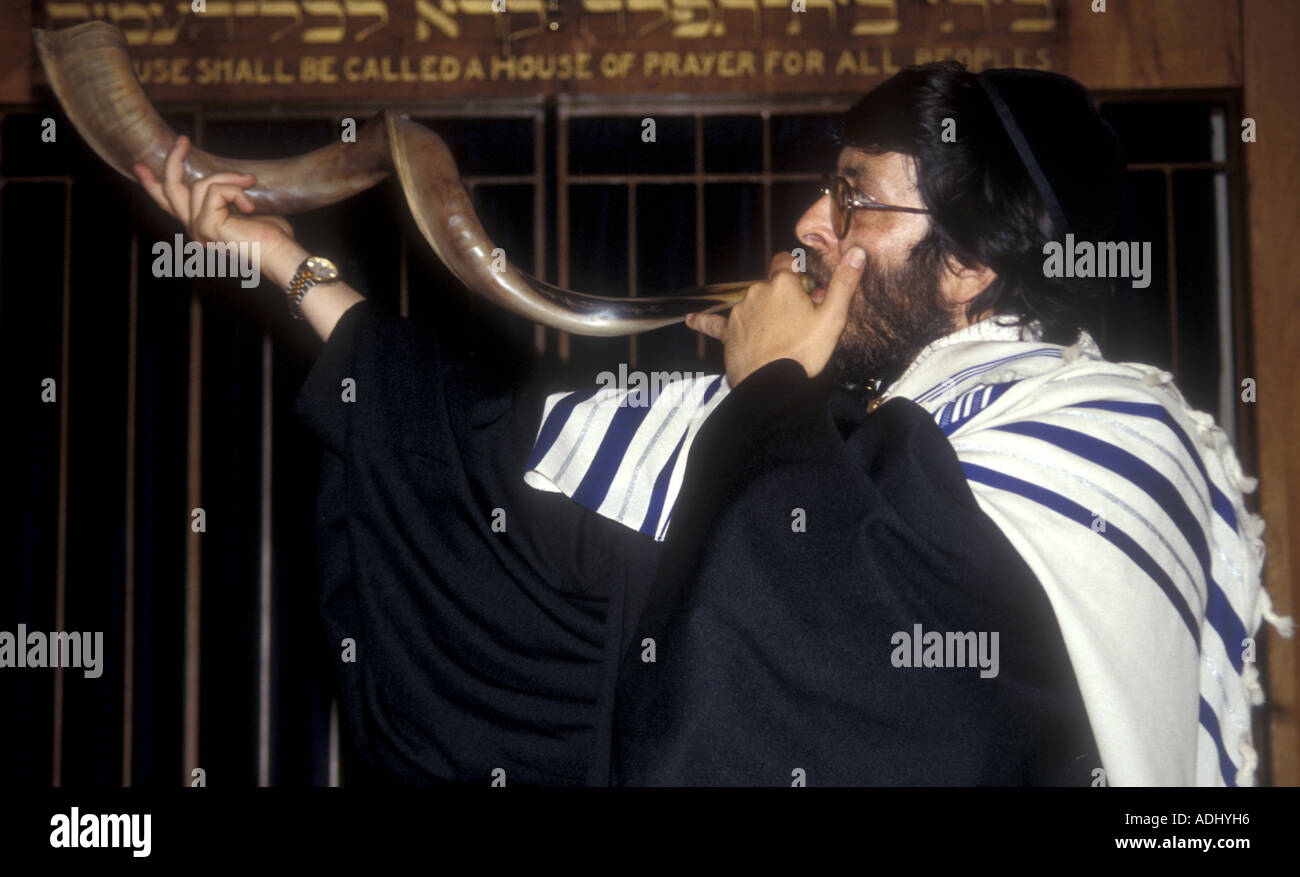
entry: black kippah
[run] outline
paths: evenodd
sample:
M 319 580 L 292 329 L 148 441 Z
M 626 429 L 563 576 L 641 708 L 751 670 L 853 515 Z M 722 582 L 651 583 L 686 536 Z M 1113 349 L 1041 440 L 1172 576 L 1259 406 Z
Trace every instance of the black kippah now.
M 993 69 L 978 74 L 977 78 L 1021 159 L 1055 225 L 1053 238 L 1060 240 L 1071 231 L 1079 240 L 1103 241 L 1125 236 L 1126 204 L 1126 169 L 1122 151 L 1112 127 L 1097 113 L 1085 87 L 1069 77 L 1050 72 L 1018 69 Z

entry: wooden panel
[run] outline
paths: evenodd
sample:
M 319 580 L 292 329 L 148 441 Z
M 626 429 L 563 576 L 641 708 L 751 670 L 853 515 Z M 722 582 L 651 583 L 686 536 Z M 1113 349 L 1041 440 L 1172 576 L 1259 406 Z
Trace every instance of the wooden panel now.
M 25 3 L 9 3 L 0 19 L 0 103 L 25 103 L 30 99 L 31 77 L 34 54 L 30 32 L 31 24 L 31 10 Z
M 1240 0 L 1107 0 L 1105 13 L 1092 11 L 1092 0 L 1066 0 L 1068 73 L 1091 88 L 1131 89 L 1136 88 L 1221 87 L 1239 86 L 1242 74 Z
M 347 4 L 298 2 L 257 3 L 209 0 L 202 15 L 188 5 L 84 3 L 31 0 L 36 26 L 59 30 L 91 19 L 106 20 L 122 29 L 141 80 L 154 100 L 405 99 L 551 94 L 661 94 L 694 93 L 784 94 L 863 91 L 909 64 L 956 57 L 974 68 L 1015 66 L 1059 70 L 1065 64 L 1064 0 L 787 0 L 571 0 L 562 8 L 548 11 L 540 0 L 462 0 L 458 3 L 423 0 L 368 0 Z
M 1278 613 L 1294 615 L 1300 605 L 1300 583 L 1296 579 L 1300 554 L 1300 460 L 1295 452 L 1300 441 L 1300 408 L 1295 378 L 1300 371 L 1300 310 L 1296 309 L 1297 279 L 1300 275 L 1300 249 L 1295 244 L 1297 209 L 1295 199 L 1300 187 L 1295 157 L 1300 151 L 1300 126 L 1294 110 L 1300 105 L 1300 81 L 1296 73 L 1295 51 L 1300 34 L 1300 5 L 1272 0 L 1243 0 L 1244 111 L 1257 122 L 1257 142 L 1244 144 L 1248 184 L 1249 246 L 1255 364 L 1261 512 L 1266 522 L 1267 583 Z M 1300 701 L 1300 680 L 1297 676 L 1300 643 L 1269 634 L 1267 657 L 1273 780 L 1276 785 L 1300 785 L 1300 726 L 1295 712 Z

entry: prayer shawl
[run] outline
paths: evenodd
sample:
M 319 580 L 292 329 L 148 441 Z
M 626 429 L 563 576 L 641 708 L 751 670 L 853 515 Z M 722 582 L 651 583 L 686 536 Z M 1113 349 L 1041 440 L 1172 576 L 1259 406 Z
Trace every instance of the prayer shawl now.
M 1252 642 L 1265 618 L 1289 636 L 1291 620 L 1277 617 L 1261 581 L 1263 520 L 1244 509 L 1242 493 L 1254 490 L 1255 480 L 1244 476 L 1226 435 L 1207 414 L 1190 409 L 1166 372 L 1142 364 L 1106 362 L 1086 332 L 1069 348 L 1042 342 L 1038 333 L 989 319 L 937 340 L 924 350 L 883 396 L 908 398 L 928 411 L 952 444 L 977 502 L 1016 548 L 1045 590 L 1058 619 L 1110 785 L 1252 785 L 1258 760 L 1252 741 L 1250 707 L 1263 702 Z M 661 541 L 666 537 L 692 443 L 705 419 L 730 391 L 722 375 L 670 382 L 650 398 L 644 388 L 587 390 L 549 396 L 524 480 L 536 489 L 561 492 L 583 506 Z

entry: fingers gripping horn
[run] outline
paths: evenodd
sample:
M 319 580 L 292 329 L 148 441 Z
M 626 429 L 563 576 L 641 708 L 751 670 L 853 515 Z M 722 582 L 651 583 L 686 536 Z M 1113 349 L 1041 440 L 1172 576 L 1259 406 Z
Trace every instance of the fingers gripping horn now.
M 742 299 L 749 282 L 698 287 L 688 295 L 627 298 L 586 295 L 544 282 L 492 256 L 495 247 L 481 226 L 447 145 L 434 131 L 384 110 L 360 127 L 355 143 L 338 143 L 292 158 L 259 161 L 226 159 L 192 147 L 184 163 L 183 178 L 186 185 L 216 172 L 250 173 L 256 177 L 256 186 L 246 191 L 258 214 L 295 214 L 344 200 L 377 184 L 394 172 L 419 229 L 436 254 L 470 290 L 527 319 L 579 335 L 616 336 L 642 332 L 679 322 L 692 312 L 721 310 Z M 33 30 L 36 48 L 53 91 L 76 130 L 106 163 L 133 180 L 132 166 L 141 162 L 161 179 L 165 158 L 178 137 L 149 101 L 134 75 L 124 34 L 110 24 L 94 21 L 57 31 Z

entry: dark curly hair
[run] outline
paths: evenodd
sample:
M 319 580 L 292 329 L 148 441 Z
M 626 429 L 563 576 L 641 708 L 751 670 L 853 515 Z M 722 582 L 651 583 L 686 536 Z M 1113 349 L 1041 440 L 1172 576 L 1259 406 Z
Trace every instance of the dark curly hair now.
M 968 319 L 989 311 L 1015 317 L 1020 324 L 1038 321 L 1048 342 L 1070 344 L 1089 323 L 1097 301 L 1116 286 L 1111 280 L 1095 278 L 1055 278 L 1044 276 L 1044 245 L 1071 231 L 1089 241 L 1112 240 L 1126 211 L 1124 164 L 1114 133 L 1097 114 L 1084 87 L 1068 77 L 1034 71 L 988 71 L 983 76 L 997 75 L 998 87 L 1068 219 L 1068 228 L 1059 229 L 979 78 L 955 60 L 907 67 L 868 93 L 841 117 L 834 136 L 838 147 L 853 146 L 872 154 L 899 152 L 916 158 L 919 194 L 932 216 L 930 231 L 913 255 L 954 259 L 964 267 L 988 266 L 998 277 L 966 307 Z M 942 135 L 955 126 L 955 140 Z

